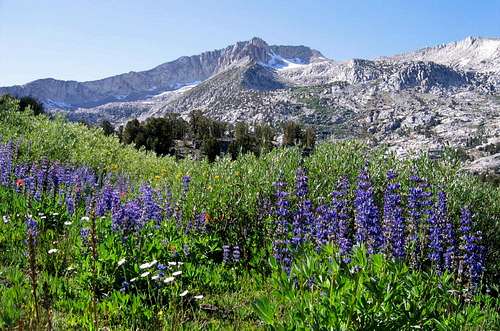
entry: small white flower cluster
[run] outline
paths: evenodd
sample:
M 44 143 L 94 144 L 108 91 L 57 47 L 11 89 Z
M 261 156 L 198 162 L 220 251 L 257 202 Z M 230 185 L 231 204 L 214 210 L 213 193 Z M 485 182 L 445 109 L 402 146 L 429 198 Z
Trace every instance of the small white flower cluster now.
M 5 224 L 9 223 L 10 219 L 11 218 L 7 215 L 4 215 L 3 218 L 3 223 Z

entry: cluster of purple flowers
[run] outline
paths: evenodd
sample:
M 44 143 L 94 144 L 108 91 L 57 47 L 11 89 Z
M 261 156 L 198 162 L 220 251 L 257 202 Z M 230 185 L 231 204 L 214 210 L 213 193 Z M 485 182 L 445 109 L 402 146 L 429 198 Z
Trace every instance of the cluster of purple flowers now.
M 231 250 L 231 246 L 229 245 L 224 245 L 222 246 L 223 252 L 223 263 L 227 264 L 232 263 L 238 263 L 240 260 L 241 256 L 240 247 L 237 245 L 232 246 L 232 253 Z
M 205 221 L 205 213 L 201 213 L 194 221 L 183 221 L 182 216 L 182 208 L 181 203 L 173 204 L 171 191 L 167 189 L 163 195 L 160 190 L 154 189 L 147 183 L 143 184 L 136 193 L 126 177 L 107 174 L 99 176 L 88 167 L 68 167 L 56 162 L 51 163 L 46 160 L 31 164 L 22 164 L 16 161 L 18 148 L 14 143 L 8 142 L 0 145 L 0 184 L 5 187 L 9 187 L 26 194 L 37 200 L 45 198 L 56 198 L 60 205 L 64 206 L 69 215 L 73 215 L 80 206 L 84 205 L 88 216 L 93 209 L 97 217 L 110 215 L 112 220 L 112 230 L 121 232 L 125 235 L 141 230 L 147 222 L 154 221 L 159 228 L 163 220 L 175 217 L 178 225 L 184 228 L 191 224 L 198 230 L 203 230 Z M 185 201 L 189 188 L 191 177 L 183 175 L 180 202 Z
M 285 190 L 286 182 L 276 182 L 275 207 L 272 212 L 276 223 L 273 245 L 273 254 L 285 271 L 289 271 L 294 254 L 305 244 L 312 243 L 319 249 L 323 245 L 331 242 L 338 246 L 340 255 L 345 263 L 349 261 L 349 255 L 353 245 L 364 245 L 371 254 L 382 253 L 395 260 L 407 260 L 413 266 L 417 268 L 430 264 L 439 272 L 445 270 L 455 273 L 458 259 L 462 262 L 463 273 L 471 284 L 478 284 L 484 269 L 484 249 L 481 245 L 481 234 L 471 231 L 470 212 L 463 210 L 460 230 L 462 247 L 459 255 L 455 227 L 448 213 L 447 200 L 445 191 L 439 191 L 436 204 L 434 201 L 430 186 L 426 180 L 415 175 L 410 178 L 411 185 L 407 195 L 407 208 L 404 207 L 400 183 L 397 180 L 397 174 L 392 170 L 388 171 L 386 179 L 387 184 L 383 193 L 383 213 L 379 212 L 375 191 L 372 185 L 368 170 L 364 168 L 359 174 L 353 200 L 349 201 L 349 182 L 345 176 L 341 178 L 329 204 L 322 203 L 315 208 L 308 196 L 308 178 L 304 169 L 299 169 L 296 174 L 296 182 L 295 199 L 291 199 Z

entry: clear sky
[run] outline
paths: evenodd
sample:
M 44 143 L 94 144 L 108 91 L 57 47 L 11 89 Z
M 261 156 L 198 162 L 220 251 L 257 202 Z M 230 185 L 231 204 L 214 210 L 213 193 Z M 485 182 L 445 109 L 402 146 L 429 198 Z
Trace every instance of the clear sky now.
M 222 48 L 237 41 L 257 36 L 272 44 L 306 45 L 320 50 L 325 56 L 340 60 L 352 58 L 371 58 L 399 53 L 437 44 L 458 40 L 470 36 L 500 37 L 500 0 L 344 0 L 340 1 L 330 0 L 286 0 L 183 0 L 143 1 L 115 0 L 0 0 L 0 86 L 25 83 L 40 78 L 51 77 L 61 79 L 90 80 L 130 71 L 144 70 L 185 55 L 194 55 L 206 50 Z

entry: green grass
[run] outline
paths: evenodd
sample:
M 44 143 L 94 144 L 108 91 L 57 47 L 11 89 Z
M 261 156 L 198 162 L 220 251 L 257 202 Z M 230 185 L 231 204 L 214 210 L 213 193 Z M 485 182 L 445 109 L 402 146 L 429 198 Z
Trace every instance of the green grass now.
M 97 282 L 99 291 L 99 326 L 115 329 L 252 329 L 305 327 L 331 325 L 348 329 L 407 328 L 417 325 L 425 329 L 494 329 L 499 327 L 498 302 L 488 296 L 476 295 L 468 305 L 438 289 L 456 290 L 458 285 L 443 276 L 415 272 L 381 257 L 363 260 L 365 282 L 358 292 L 352 292 L 352 279 L 346 266 L 339 269 L 329 257 L 335 256 L 334 251 L 316 252 L 309 248 L 294 269 L 297 279 L 306 280 L 311 277 L 343 281 L 331 283 L 332 300 L 320 301 L 322 290 L 284 283 L 283 273 L 268 261 L 273 219 L 258 221 L 258 208 L 263 199 L 272 198 L 274 191 L 273 183 L 281 178 L 290 184 L 288 190 L 293 191 L 296 170 L 301 164 L 307 168 L 310 181 L 310 196 L 315 204 L 329 195 L 342 175 L 348 176 L 352 184 L 367 160 L 378 200 L 382 201 L 386 171 L 393 168 L 400 173 L 402 192 L 408 192 L 408 177 L 415 169 L 432 184 L 434 190 L 443 189 L 448 193 L 450 217 L 457 219 L 461 207 L 467 206 L 474 211 L 474 220 L 482 231 L 488 247 L 486 282 L 494 291 L 499 279 L 499 256 L 500 187 L 484 183 L 460 170 L 460 163 L 450 156 L 438 162 L 423 156 L 410 160 L 400 160 L 382 148 L 373 150 L 355 141 L 319 144 L 312 156 L 303 160 L 299 149 L 277 149 L 260 157 L 245 155 L 235 161 L 225 158 L 214 163 L 160 157 L 120 144 L 116 138 L 104 136 L 101 130 L 67 122 L 61 118 L 52 119 L 0 109 L 0 141 L 15 140 L 19 145 L 20 162 L 38 162 L 44 159 L 80 166 L 84 165 L 100 171 L 128 177 L 136 184 L 146 181 L 159 188 L 170 187 L 175 197 L 180 196 L 182 175 L 192 176 L 191 188 L 182 207 L 184 218 L 189 219 L 203 210 L 208 213 L 217 231 L 208 235 L 187 235 L 177 229 L 172 222 L 164 222 L 159 230 L 151 224 L 123 242 L 120 235 L 110 230 L 110 217 L 98 221 L 98 248 L 97 275 L 91 274 L 92 257 L 80 237 L 79 229 L 87 224 L 80 219 L 84 212 L 81 205 L 75 216 L 70 216 L 55 200 L 48 198 L 32 206 L 32 214 L 44 213 L 53 225 L 43 229 L 37 242 L 37 262 L 40 269 L 38 294 L 46 303 L 41 324 L 48 322 L 46 312 L 51 311 L 55 329 L 89 329 L 93 327 L 91 311 L 91 282 Z M 0 216 L 10 215 L 11 222 L 0 226 L 0 330 L 33 320 L 34 303 L 27 274 L 24 216 L 28 209 L 25 197 L 8 189 L 0 188 Z M 182 275 L 174 286 L 162 286 L 152 291 L 146 280 L 139 280 L 134 291 L 123 293 L 119 289 L 124 278 L 140 275 L 139 265 L 154 258 L 163 263 L 179 259 L 185 262 Z M 220 262 L 223 243 L 240 243 L 249 259 L 244 263 L 226 266 Z M 380 269 L 385 275 L 379 283 L 392 286 L 399 299 L 391 303 L 385 301 L 380 288 L 370 287 L 370 277 L 379 277 Z M 345 299 L 354 301 L 349 324 L 344 315 Z M 406 302 L 417 315 L 404 324 L 409 312 L 402 299 L 411 295 L 413 299 Z M 181 254 L 184 243 L 192 247 L 189 256 Z M 189 289 L 189 301 L 178 296 L 183 289 Z M 125 256 L 127 261 L 123 268 L 117 268 L 117 262 Z M 197 294 L 204 294 L 203 300 L 198 302 L 191 298 Z M 60 251 L 50 256 L 48 251 L 56 246 Z M 435 302 L 436 311 L 429 310 L 427 303 Z M 401 282 L 393 278 L 395 274 L 406 280 Z M 63 226 L 69 220 L 72 226 Z M 43 292 L 51 294 L 44 299 Z M 49 290 L 43 291 L 44 282 Z

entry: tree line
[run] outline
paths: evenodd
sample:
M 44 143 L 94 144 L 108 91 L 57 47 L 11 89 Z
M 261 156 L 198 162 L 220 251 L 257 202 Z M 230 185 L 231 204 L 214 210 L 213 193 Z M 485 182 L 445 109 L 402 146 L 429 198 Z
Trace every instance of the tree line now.
M 187 154 L 198 151 L 211 162 L 221 155 L 230 155 L 233 160 L 242 154 L 252 153 L 258 156 L 280 145 L 287 146 L 299 146 L 306 150 L 313 150 L 316 140 L 316 135 L 314 129 L 310 127 L 305 128 L 300 124 L 293 121 L 287 122 L 280 127 L 274 127 L 267 124 L 257 124 L 253 126 L 243 122 L 233 124 L 212 119 L 206 116 L 200 111 L 192 111 L 186 121 L 178 114 L 168 114 L 163 117 L 155 118 L 151 117 L 141 123 L 138 119 L 133 119 L 116 129 L 109 121 L 105 120 L 99 123 L 105 135 L 116 135 L 123 144 L 132 145 L 138 149 L 143 148 L 159 155 L 169 155 L 183 157 Z M 35 116 L 46 113 L 42 102 L 31 96 L 17 97 L 6 94 L 0 97 L 0 109 L 16 109 L 21 112 L 30 109 Z M 278 132 L 283 134 L 282 141 L 278 143 L 277 138 Z M 190 142 L 183 146 L 178 142 Z M 87 123 L 82 123 L 88 126 L 92 126 Z
M 308 149 L 314 148 L 316 137 L 315 131 L 311 127 L 306 128 L 293 121 L 289 121 L 280 128 L 273 127 L 267 124 L 257 124 L 252 127 L 248 123 L 240 122 L 233 124 L 212 119 L 206 116 L 200 111 L 192 111 L 186 121 L 178 114 L 168 114 L 163 117 L 155 118 L 151 117 L 142 122 L 136 119 L 128 121 L 125 126 L 121 126 L 115 131 L 110 122 L 104 121 L 100 124 L 105 134 L 116 134 L 123 144 L 132 144 L 138 149 L 142 148 L 153 151 L 159 155 L 174 155 L 178 156 L 181 148 L 179 142 L 190 142 L 193 149 L 198 150 L 212 162 L 220 155 L 229 155 L 235 160 L 240 154 L 253 153 L 257 156 L 280 145 L 276 140 L 278 132 L 283 132 L 282 146 L 298 146 Z

